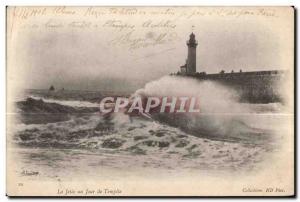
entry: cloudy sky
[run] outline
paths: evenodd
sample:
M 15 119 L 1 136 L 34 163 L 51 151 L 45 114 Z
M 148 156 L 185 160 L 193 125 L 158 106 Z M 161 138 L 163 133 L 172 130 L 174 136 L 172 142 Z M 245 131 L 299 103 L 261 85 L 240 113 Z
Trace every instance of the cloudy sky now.
M 186 41 L 192 30 L 198 39 L 197 56 L 197 71 L 211 73 L 235 70 L 251 71 L 279 69 L 286 69 L 286 61 L 292 57 L 293 34 L 292 9 L 274 8 L 270 10 L 272 16 L 266 16 L 252 8 L 252 12 L 258 15 L 229 15 L 227 10 L 208 15 L 208 8 L 171 8 L 171 10 L 151 8 L 151 11 L 159 10 L 162 14 L 134 15 L 128 15 L 121 12 L 98 16 L 102 12 L 106 12 L 108 8 L 74 8 L 59 10 L 54 14 L 53 8 L 48 8 L 42 16 L 31 16 L 26 19 L 22 19 L 22 13 L 31 12 L 30 8 L 15 10 L 12 7 L 9 11 L 8 32 L 8 79 L 12 84 L 22 88 L 47 88 L 52 84 L 58 88 L 90 90 L 104 90 L 131 91 L 141 87 L 146 83 L 152 80 L 179 70 L 180 65 L 184 65 L 187 54 Z M 188 18 L 180 16 L 191 14 L 196 11 L 203 13 Z M 139 8 L 137 12 L 146 13 L 148 8 Z M 75 11 L 71 16 L 70 11 Z

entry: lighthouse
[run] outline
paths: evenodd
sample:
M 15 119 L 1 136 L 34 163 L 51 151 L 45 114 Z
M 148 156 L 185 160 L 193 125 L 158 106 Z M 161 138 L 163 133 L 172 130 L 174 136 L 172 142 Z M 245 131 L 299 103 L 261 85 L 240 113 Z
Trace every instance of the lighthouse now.
M 187 40 L 188 52 L 186 67 L 186 73 L 190 75 L 195 74 L 196 72 L 196 48 L 198 44 L 196 40 L 195 39 L 195 34 L 192 32 L 188 41 Z

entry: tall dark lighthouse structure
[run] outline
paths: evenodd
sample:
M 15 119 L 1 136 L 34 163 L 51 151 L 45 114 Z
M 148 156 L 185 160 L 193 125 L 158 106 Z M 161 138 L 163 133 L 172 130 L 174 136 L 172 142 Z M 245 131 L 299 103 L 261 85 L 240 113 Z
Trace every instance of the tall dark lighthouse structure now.
M 186 73 L 189 74 L 195 74 L 196 72 L 196 48 L 198 44 L 196 40 L 195 39 L 195 34 L 191 32 L 189 40 L 187 42 L 188 49 L 188 53 L 186 67 Z

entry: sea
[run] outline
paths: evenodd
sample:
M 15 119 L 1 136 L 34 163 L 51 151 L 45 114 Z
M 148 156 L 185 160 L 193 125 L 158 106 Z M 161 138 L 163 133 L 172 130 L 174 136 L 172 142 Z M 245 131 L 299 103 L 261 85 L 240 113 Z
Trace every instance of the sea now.
M 222 87 L 210 82 L 201 84 L 188 81 L 180 81 L 167 78 L 163 78 L 158 81 L 149 83 L 143 88 L 135 92 L 166 94 L 175 94 L 186 86 L 193 95 L 197 94 L 202 99 L 200 113 L 196 118 L 183 115 L 178 116 L 169 121 L 167 115 L 162 117 L 158 115 L 148 118 L 137 116 L 131 117 L 127 114 L 117 113 L 108 119 L 99 113 L 99 101 L 106 96 L 122 96 L 129 97 L 131 94 L 110 92 L 73 90 L 64 89 L 55 91 L 43 90 L 27 90 L 15 98 L 13 111 L 6 114 L 11 121 L 8 125 L 7 140 L 8 153 L 16 160 L 17 166 L 10 168 L 19 176 L 31 180 L 65 181 L 79 179 L 114 180 L 125 176 L 153 176 L 157 177 L 172 176 L 189 173 L 204 173 L 208 175 L 219 175 L 226 173 L 237 176 L 242 173 L 255 172 L 263 168 L 270 163 L 274 153 L 279 152 L 282 148 L 281 141 L 288 132 L 287 123 L 293 118 L 282 103 L 255 104 L 234 102 L 235 97 Z M 175 84 L 179 83 L 183 85 L 179 89 L 169 88 Z

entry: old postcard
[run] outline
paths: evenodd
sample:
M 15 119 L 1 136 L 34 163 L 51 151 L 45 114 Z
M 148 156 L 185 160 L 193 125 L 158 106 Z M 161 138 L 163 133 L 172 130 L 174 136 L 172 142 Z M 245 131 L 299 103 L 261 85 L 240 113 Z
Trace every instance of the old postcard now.
M 63 197 L 76 196 L 111 197 L 132 196 L 294 196 L 294 188 L 294 7 L 88 7 L 68 7 L 64 6 L 36 7 L 7 6 L 7 135 L 7 196 L 54 196 Z

